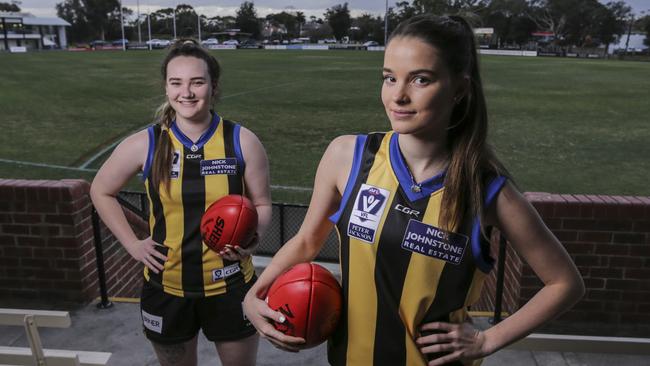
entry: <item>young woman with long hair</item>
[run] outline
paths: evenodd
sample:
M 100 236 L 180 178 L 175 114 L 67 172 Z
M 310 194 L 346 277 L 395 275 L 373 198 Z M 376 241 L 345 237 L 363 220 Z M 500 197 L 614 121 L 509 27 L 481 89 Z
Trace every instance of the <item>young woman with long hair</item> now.
M 514 185 L 508 173 L 487 144 L 487 115 L 473 31 L 463 17 L 422 15 L 414 17 L 400 24 L 391 35 L 384 56 L 381 96 L 392 130 L 386 133 L 337 137 L 328 147 L 317 170 L 312 198 L 307 214 L 299 232 L 283 246 L 246 296 L 245 313 L 261 334 L 283 350 L 297 351 L 304 340 L 287 336 L 275 330 L 273 323 L 286 321 L 282 313 L 271 310 L 263 300 L 272 281 L 290 266 L 315 259 L 333 225 L 337 229 L 340 240 L 340 256 L 344 305 L 341 321 L 328 346 L 328 357 L 331 365 L 468 365 L 527 335 L 534 329 L 572 306 L 585 292 L 582 280 L 570 257 L 536 212 Z M 497 227 L 544 283 L 544 287 L 524 306 L 502 322 L 482 332 L 472 325 L 466 309 L 479 298 L 483 281 L 495 261 L 490 256 L 488 234 L 491 227 Z

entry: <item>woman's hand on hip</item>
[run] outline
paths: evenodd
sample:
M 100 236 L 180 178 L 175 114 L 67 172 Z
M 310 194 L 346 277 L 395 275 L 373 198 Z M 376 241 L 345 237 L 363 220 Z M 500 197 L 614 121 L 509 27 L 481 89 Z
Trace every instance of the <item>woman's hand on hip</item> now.
M 485 342 L 485 334 L 473 326 L 469 323 L 456 324 L 443 322 L 431 322 L 421 326 L 420 331 L 425 334 L 434 331 L 433 334 L 422 335 L 415 340 L 422 354 L 443 353 L 444 355 L 429 361 L 428 365 L 431 366 L 443 365 L 449 362 L 458 360 L 465 362 L 486 356 L 488 354 L 482 350 Z
M 156 247 L 164 247 L 164 246 L 152 240 L 151 236 L 144 239 L 135 241 L 128 245 L 124 245 L 127 250 L 132 257 L 146 266 L 155 273 L 162 271 L 164 267 L 164 262 L 168 259 L 165 255 L 157 250 Z

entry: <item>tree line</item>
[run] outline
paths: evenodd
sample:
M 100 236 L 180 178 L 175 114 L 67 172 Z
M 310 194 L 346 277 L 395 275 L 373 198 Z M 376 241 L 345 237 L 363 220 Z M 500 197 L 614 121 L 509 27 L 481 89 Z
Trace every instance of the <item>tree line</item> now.
M 547 39 L 554 46 L 592 47 L 613 42 L 616 38 L 630 31 L 642 32 L 650 35 L 650 15 L 634 17 L 630 7 L 623 1 L 613 1 L 603 4 L 596 0 L 414 0 L 397 2 L 387 10 L 386 17 L 367 14 L 352 18 L 347 2 L 329 7 L 322 17 L 311 16 L 307 18 L 301 11 L 284 11 L 259 17 L 252 1 L 244 1 L 234 16 L 207 16 L 199 13 L 190 5 L 182 4 L 136 17 L 131 9 L 123 8 L 126 39 L 137 40 L 139 30 L 142 40 L 146 39 L 149 25 L 154 38 L 172 38 L 176 22 L 176 37 L 197 37 L 199 24 L 204 37 L 231 29 L 238 29 L 254 39 L 280 40 L 306 37 L 314 41 L 326 38 L 347 39 L 360 42 L 373 40 L 383 44 L 385 20 L 390 31 L 401 21 L 418 14 L 456 14 L 464 16 L 476 27 L 489 27 L 494 29 L 493 44 L 497 47 L 519 47 L 532 40 L 532 33 L 553 35 Z M 65 0 L 56 4 L 57 15 L 71 24 L 67 34 L 71 42 L 86 42 L 96 39 L 107 40 L 121 38 L 120 0 Z M 0 3 L 0 11 L 20 11 L 17 0 L 10 3 Z

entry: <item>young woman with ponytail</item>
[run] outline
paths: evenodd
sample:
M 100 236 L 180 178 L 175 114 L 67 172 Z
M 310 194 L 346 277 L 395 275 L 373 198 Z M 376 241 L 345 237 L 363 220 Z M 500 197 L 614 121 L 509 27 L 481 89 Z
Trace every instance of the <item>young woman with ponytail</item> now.
M 300 231 L 282 247 L 247 295 L 244 303 L 245 313 L 261 334 L 278 347 L 297 352 L 304 340 L 287 336 L 275 330 L 272 323 L 286 321 L 282 313 L 271 310 L 263 300 L 270 285 L 277 276 L 292 265 L 314 259 L 331 229 L 336 226 L 339 236 L 344 307 L 341 320 L 328 345 L 328 360 L 333 365 L 469 365 L 521 338 L 570 307 L 583 295 L 584 287 L 579 274 L 567 253 L 512 182 L 508 173 L 487 144 L 487 112 L 480 76 L 473 31 L 466 21 L 460 17 L 423 15 L 406 20 L 392 33 L 385 52 L 381 96 L 392 130 L 386 133 L 338 137 L 328 147 L 318 167 L 310 206 Z M 482 331 L 473 326 L 467 310 L 479 297 L 483 281 L 495 261 L 490 256 L 489 231 L 496 226 L 544 282 L 544 287 L 526 305 L 497 325 Z
M 263 146 L 251 131 L 218 115 L 212 108 L 219 95 L 220 67 L 216 59 L 194 41 L 184 40 L 174 44 L 163 62 L 161 70 L 167 99 L 157 112 L 155 125 L 128 137 L 120 143 L 96 175 L 91 188 L 91 197 L 101 218 L 134 259 L 144 264 L 144 281 L 141 299 L 141 308 L 144 333 L 152 343 L 160 364 L 164 366 L 193 366 L 197 364 L 197 339 L 199 328 L 215 345 L 223 365 L 255 365 L 258 344 L 256 330 L 244 316 L 241 304 L 244 296 L 256 279 L 250 254 L 256 243 L 245 249 L 229 246 L 218 254 L 202 243 L 199 226 L 202 214 L 209 205 L 227 194 L 246 195 L 257 208 L 259 221 L 256 240 L 269 224 L 271 215 L 268 162 Z M 138 241 L 115 197 L 126 182 L 141 171 L 150 206 L 150 236 Z

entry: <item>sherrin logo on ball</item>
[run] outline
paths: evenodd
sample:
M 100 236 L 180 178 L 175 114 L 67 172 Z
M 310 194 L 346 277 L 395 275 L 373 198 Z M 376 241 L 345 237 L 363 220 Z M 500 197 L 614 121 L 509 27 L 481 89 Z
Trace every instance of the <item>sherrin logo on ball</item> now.
M 304 338 L 306 342 L 301 348 L 309 348 L 319 345 L 329 338 L 336 328 L 340 317 L 342 306 L 342 291 L 338 282 L 328 270 L 319 265 L 312 263 L 302 263 L 296 265 L 277 277 L 269 289 L 266 300 L 270 308 L 283 314 L 285 318 L 284 323 L 274 323 L 276 329 L 291 336 Z
M 227 195 L 211 204 L 202 216 L 200 227 L 203 241 L 209 248 L 218 252 L 224 249 L 226 244 L 245 248 L 250 244 L 256 232 L 258 219 L 256 208 L 248 198 L 240 195 Z

